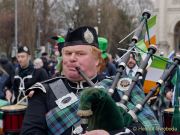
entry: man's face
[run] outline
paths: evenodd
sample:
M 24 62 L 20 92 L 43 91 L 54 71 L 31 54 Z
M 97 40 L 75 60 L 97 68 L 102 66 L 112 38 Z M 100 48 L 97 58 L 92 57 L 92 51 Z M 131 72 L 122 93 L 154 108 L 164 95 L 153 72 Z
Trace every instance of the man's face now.
M 127 65 L 130 69 L 133 69 L 134 68 L 136 64 L 136 60 L 134 59 L 132 54 L 130 54 L 130 57 L 128 62 Z
M 22 68 L 24 68 L 28 67 L 30 58 L 30 55 L 26 54 L 28 53 L 23 52 L 22 53 L 18 53 L 17 56 L 17 60 L 21 67 Z
M 94 77 L 97 73 L 97 67 L 99 62 L 95 56 L 93 56 L 92 51 L 92 50 L 91 46 L 79 45 L 75 45 L 77 46 L 72 46 L 64 47 L 62 52 L 63 62 L 63 72 L 66 77 L 70 80 L 75 81 L 79 81 L 84 79 L 79 75 L 79 74 L 76 69 L 76 67 L 80 67 L 81 70 L 90 78 Z

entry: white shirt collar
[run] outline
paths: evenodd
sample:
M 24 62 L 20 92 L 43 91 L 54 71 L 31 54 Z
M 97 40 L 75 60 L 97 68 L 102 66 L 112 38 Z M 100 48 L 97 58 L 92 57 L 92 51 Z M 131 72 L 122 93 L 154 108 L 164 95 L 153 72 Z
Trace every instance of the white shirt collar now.
M 126 74 L 128 75 L 130 70 L 134 71 L 132 73 L 132 74 L 134 77 L 138 69 L 137 63 L 133 69 L 131 69 L 128 67 L 126 67 Z

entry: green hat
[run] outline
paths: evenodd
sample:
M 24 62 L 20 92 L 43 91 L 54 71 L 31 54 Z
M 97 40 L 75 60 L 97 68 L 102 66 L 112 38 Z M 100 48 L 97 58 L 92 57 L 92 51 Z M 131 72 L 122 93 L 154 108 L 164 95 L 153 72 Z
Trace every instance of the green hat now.
M 56 40 L 57 43 L 64 43 L 65 41 L 65 40 L 62 36 L 56 35 L 57 36 L 53 36 L 50 38 Z
M 55 40 L 57 43 L 59 52 L 61 52 L 61 51 L 64 46 L 65 39 L 61 36 L 57 35 L 56 36 L 52 36 L 51 39 Z
M 99 50 L 100 49 L 102 53 L 102 55 L 101 55 L 103 59 L 107 58 L 108 56 L 106 51 L 108 46 L 108 40 L 107 39 L 102 37 L 98 37 Z

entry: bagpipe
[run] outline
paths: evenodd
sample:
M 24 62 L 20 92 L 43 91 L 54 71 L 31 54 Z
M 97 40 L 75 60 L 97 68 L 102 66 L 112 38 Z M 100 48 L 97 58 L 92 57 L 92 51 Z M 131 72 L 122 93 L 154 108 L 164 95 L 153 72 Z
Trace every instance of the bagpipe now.
M 144 106 L 148 101 L 166 81 L 170 75 L 172 75 L 173 70 L 180 64 L 180 56 L 176 56 L 172 65 L 167 69 L 166 69 L 164 73 L 157 82 L 155 87 L 151 89 L 142 102 L 141 102 L 136 105 L 134 109 L 128 111 L 123 108 L 116 103 L 108 93 L 108 90 L 104 87 L 93 84 L 90 79 L 87 79 L 88 78 L 79 67 L 77 69 L 80 74 L 89 83 L 91 87 L 86 89 L 82 91 L 80 99 L 80 105 L 77 113 L 81 118 L 81 125 L 83 129 L 83 133 L 88 130 L 103 129 L 107 131 L 120 131 L 123 127 L 127 127 L 135 122 L 136 124 L 138 121 L 137 114 L 142 110 Z
M 153 56 L 157 49 L 155 45 L 150 45 L 145 59 L 141 61 L 140 65 L 127 91 L 125 91 L 120 101 L 116 103 L 112 98 L 112 96 L 115 92 L 118 82 L 125 68 L 130 56 L 130 54 L 134 47 L 137 42 L 144 25 L 147 21 L 150 16 L 149 12 L 146 11 L 142 13 L 143 19 L 136 31 L 129 46 L 130 46 L 126 54 L 122 59 L 118 66 L 117 72 L 115 76 L 109 89 L 103 88 L 100 86 L 96 86 L 83 72 L 79 67 L 76 68 L 79 73 L 88 83 L 92 87 L 82 91 L 80 99 L 80 104 L 79 109 L 77 113 L 81 118 L 81 125 L 83 129 L 82 133 L 84 133 L 86 130 L 103 129 L 107 131 L 116 131 L 128 126 L 135 122 L 138 122 L 137 114 L 142 111 L 143 107 L 148 101 L 167 80 L 170 75 L 172 75 L 172 71 L 180 64 L 180 56 L 176 56 L 172 65 L 167 69 L 166 69 L 164 73 L 157 82 L 155 87 L 150 90 L 150 91 L 141 102 L 135 105 L 135 108 L 128 110 L 127 104 L 129 101 L 131 94 L 139 79 L 139 77 L 143 75 L 144 71 L 147 67 L 149 59 Z

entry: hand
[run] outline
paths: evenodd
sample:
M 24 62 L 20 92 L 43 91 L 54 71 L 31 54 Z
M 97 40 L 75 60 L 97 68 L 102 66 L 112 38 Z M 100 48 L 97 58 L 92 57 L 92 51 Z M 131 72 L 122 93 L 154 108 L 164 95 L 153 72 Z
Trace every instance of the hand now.
M 107 131 L 103 130 L 94 130 L 90 131 L 88 133 L 88 131 L 84 134 L 82 135 L 110 135 Z
M 172 91 L 168 91 L 166 94 L 166 98 L 169 100 L 172 100 L 173 95 Z
M 7 99 L 9 103 L 10 102 L 12 97 L 12 92 L 10 90 L 6 90 L 5 95 L 6 101 Z
M 32 98 L 31 97 L 33 96 L 34 92 L 34 90 L 33 90 L 29 92 L 28 97 Z

